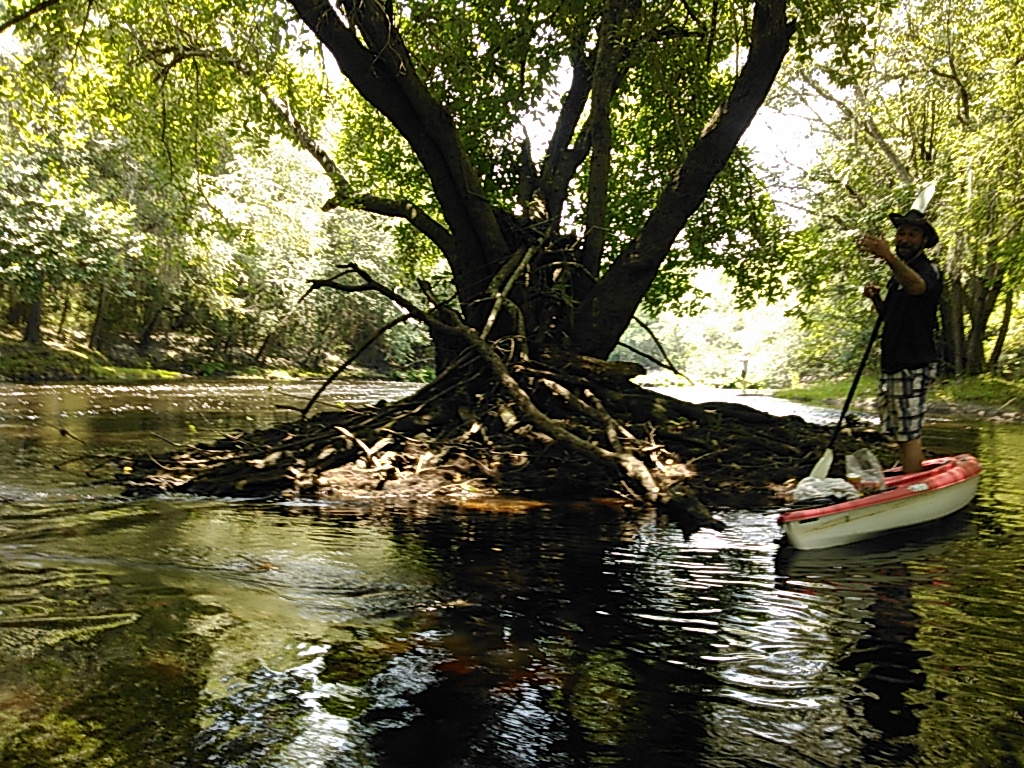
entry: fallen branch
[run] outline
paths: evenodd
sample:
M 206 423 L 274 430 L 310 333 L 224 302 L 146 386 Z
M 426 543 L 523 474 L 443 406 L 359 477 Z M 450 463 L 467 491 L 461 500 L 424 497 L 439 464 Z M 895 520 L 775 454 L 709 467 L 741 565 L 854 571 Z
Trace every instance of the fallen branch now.
M 638 324 L 649 336 L 658 349 L 662 356 L 661 361 L 633 347 L 626 344 L 620 340 L 618 345 L 628 349 L 633 352 L 656 364 L 666 368 L 674 374 L 683 378 L 693 387 L 694 382 L 673 364 L 666 350 L 657 337 L 652 328 L 637 317 L 635 316 L 631 319 Z
M 375 291 L 388 298 L 417 319 L 443 333 L 454 333 L 460 336 L 479 356 L 520 409 L 529 422 L 562 443 L 597 461 L 617 467 L 641 487 L 644 500 L 654 504 L 662 494 L 662 490 L 644 463 L 631 452 L 607 450 L 577 435 L 543 413 L 511 374 L 508 368 L 495 352 L 492 346 L 454 312 L 448 313 L 446 322 L 424 311 L 394 291 L 381 284 L 355 263 L 343 265 L 341 274 L 329 280 L 313 281 L 318 285 L 348 292 Z M 338 283 L 336 279 L 352 273 L 364 281 L 358 285 Z
M 357 359 L 375 342 L 385 333 L 410 318 L 410 314 L 403 314 L 394 318 L 376 331 L 373 336 L 369 339 L 336 369 L 310 399 L 304 408 L 300 409 L 301 418 L 305 419 L 315 403 L 323 393 L 340 375 L 343 371 Z

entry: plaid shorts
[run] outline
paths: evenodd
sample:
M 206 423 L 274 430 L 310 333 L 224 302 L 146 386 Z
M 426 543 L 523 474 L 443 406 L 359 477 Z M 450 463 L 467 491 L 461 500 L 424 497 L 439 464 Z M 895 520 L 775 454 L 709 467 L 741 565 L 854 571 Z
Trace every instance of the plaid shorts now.
M 882 373 L 879 382 L 879 392 L 876 404 L 881 421 L 881 431 L 892 434 L 896 442 L 905 442 L 921 437 L 924 414 L 926 410 L 925 399 L 927 388 L 935 381 L 937 374 L 937 362 L 921 368 L 907 369 L 892 374 Z

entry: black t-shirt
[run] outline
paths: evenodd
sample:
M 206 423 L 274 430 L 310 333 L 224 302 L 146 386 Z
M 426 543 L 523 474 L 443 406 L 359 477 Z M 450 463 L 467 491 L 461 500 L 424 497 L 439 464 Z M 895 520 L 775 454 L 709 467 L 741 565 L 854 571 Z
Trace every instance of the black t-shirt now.
M 906 369 L 923 367 L 938 360 L 934 337 L 937 324 L 937 309 L 942 290 L 942 278 L 937 269 L 922 252 L 907 264 L 925 280 L 926 290 L 922 295 L 910 295 L 894 277 L 889 280 L 883 311 L 884 329 L 882 335 L 882 351 L 881 366 L 884 373 L 893 373 Z

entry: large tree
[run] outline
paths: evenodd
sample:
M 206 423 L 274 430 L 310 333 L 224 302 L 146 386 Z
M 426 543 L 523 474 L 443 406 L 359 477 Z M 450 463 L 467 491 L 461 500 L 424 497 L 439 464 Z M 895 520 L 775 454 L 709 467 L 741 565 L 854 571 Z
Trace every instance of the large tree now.
M 292 0 L 295 17 L 258 4 L 149 3 L 135 0 L 100 8 L 93 3 L 44 2 L 11 12 L 44 54 L 63 41 L 131 49 L 109 69 L 113 94 L 134 92 L 160 107 L 137 118 L 165 143 L 168 166 L 215 162 L 202 126 L 229 113 L 244 114 L 251 126 L 269 115 L 320 162 L 335 188 L 325 208 L 348 207 L 402 219 L 417 235 L 406 242 L 424 258 L 439 254 L 450 271 L 450 283 L 421 283 L 419 296 L 397 290 L 356 263 L 315 285 L 349 292 L 375 291 L 430 328 L 438 350 L 440 377 L 432 410 L 423 399 L 409 428 L 450 420 L 480 425 L 486 413 L 507 431 L 528 428 L 602 466 L 616 465 L 643 499 L 657 501 L 674 478 L 654 457 L 650 444 L 619 427 L 627 412 L 637 421 L 666 419 L 665 406 L 648 397 L 639 412 L 627 380 L 637 369 L 600 363 L 609 357 L 640 304 L 671 305 L 698 266 L 723 266 L 745 290 L 777 288 L 781 254 L 777 225 L 738 145 L 794 42 L 841 51 L 858 39 L 865 25 L 857 3 L 763 0 L 752 2 L 625 0 L 511 3 L 499 0 L 401 2 Z M 300 66 L 312 51 L 332 61 L 352 90 L 334 92 L 330 75 L 318 81 Z M 343 104 L 341 133 L 324 133 L 325 97 Z
M 719 12 L 694 6 L 655 8 L 613 3 L 582 7 L 573 17 L 561 18 L 559 5 L 511 9 L 483 4 L 458 17 L 444 4 L 394 19 L 371 6 L 352 6 L 340 14 L 298 4 L 304 16 L 366 99 L 401 133 L 432 188 L 404 199 L 368 193 L 342 176 L 337 202 L 408 217 L 446 256 L 466 319 L 477 327 L 489 317 L 489 304 L 498 293 L 507 312 L 519 308 L 528 341 L 566 344 L 579 353 L 607 357 L 641 301 L 656 303 L 678 298 L 686 284 L 686 269 L 713 263 L 740 275 L 742 286 L 770 287 L 779 256 L 776 232 L 735 145 L 764 97 L 788 48 L 794 25 L 783 3 L 767 3 Z M 551 94 L 550 139 L 540 154 L 514 136 L 524 114 L 544 107 Z M 432 50 L 431 43 L 455 32 L 480 42 L 467 63 L 465 45 Z M 500 286 L 494 280 L 511 276 L 521 279 Z

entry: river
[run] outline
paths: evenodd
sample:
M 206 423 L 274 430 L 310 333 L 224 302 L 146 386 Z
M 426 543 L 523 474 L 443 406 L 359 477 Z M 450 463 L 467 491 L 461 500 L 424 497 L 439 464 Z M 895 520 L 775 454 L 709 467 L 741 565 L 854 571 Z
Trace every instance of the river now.
M 1024 447 L 1024 425 L 933 421 L 926 435 L 930 448 L 976 454 L 985 468 L 978 499 L 954 517 L 886 540 L 821 552 L 795 552 L 784 546 L 771 513 L 737 510 L 723 514 L 727 528 L 688 535 L 659 517 L 629 517 L 603 506 L 565 505 L 519 513 L 432 506 L 421 500 L 314 503 L 171 497 L 128 499 L 102 478 L 114 456 L 207 439 L 289 417 L 316 385 L 224 382 L 112 386 L 0 386 L 0 766 L 207 766 L 277 768 L 691 766 L 754 768 L 766 766 L 1020 766 L 1024 760 L 1024 589 L 1024 478 L 1015 461 Z M 406 392 L 389 383 L 333 386 L 324 402 L 373 402 Z M 763 397 L 747 397 L 746 404 L 828 423 L 837 413 Z

